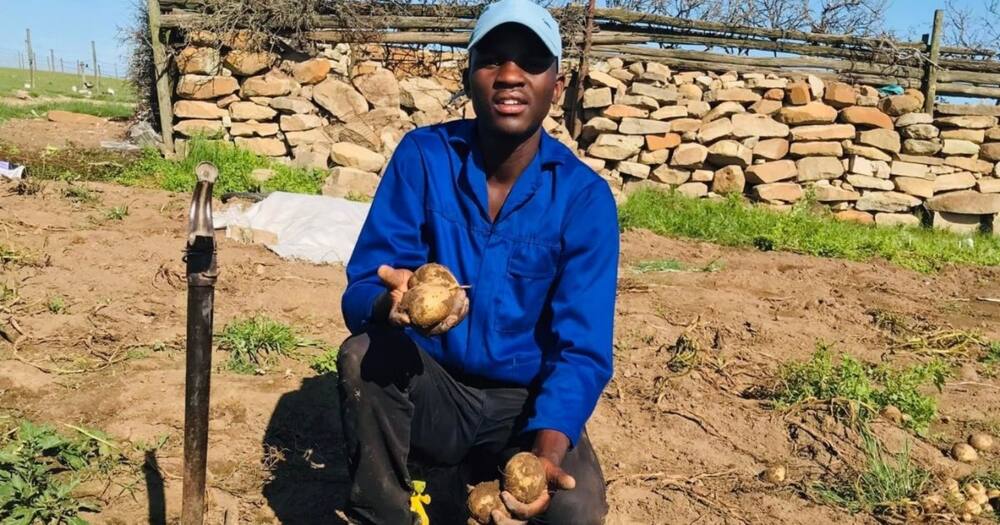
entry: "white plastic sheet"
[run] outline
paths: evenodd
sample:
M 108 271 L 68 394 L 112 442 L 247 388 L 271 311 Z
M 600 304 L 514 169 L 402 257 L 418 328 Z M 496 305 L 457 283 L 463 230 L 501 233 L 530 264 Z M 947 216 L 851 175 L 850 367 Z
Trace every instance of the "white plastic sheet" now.
M 25 170 L 25 166 L 21 166 L 5 161 L 0 161 L 0 178 L 5 178 L 15 180 L 19 180 L 23 178 L 23 174 Z
M 359 203 L 332 197 L 275 192 L 244 210 L 234 207 L 215 213 L 214 226 L 219 229 L 235 226 L 270 232 L 277 236 L 278 243 L 265 245 L 282 258 L 303 260 L 318 263 L 346 263 L 353 250 L 370 207 L 368 203 Z

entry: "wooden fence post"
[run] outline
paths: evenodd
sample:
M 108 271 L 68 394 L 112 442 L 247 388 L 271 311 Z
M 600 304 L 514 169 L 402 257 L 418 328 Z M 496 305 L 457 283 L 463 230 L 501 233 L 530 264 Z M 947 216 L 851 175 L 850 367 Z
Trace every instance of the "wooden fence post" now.
M 164 144 L 165 154 L 172 155 L 175 151 L 172 121 L 173 121 L 169 72 L 167 57 L 165 46 L 161 38 L 161 29 L 160 22 L 161 12 L 159 0 L 147 0 L 148 16 L 151 44 L 153 52 L 154 65 L 156 74 L 156 93 L 160 118 L 161 132 Z
M 929 45 L 929 60 L 926 64 L 926 71 L 924 91 L 925 100 L 924 109 L 925 113 L 933 114 L 937 89 L 938 65 L 940 58 L 940 46 L 941 34 L 943 27 L 943 10 L 935 10 L 932 32 Z
M 572 101 L 568 112 L 566 122 L 569 133 L 574 139 L 578 138 L 582 130 L 582 121 L 581 117 L 582 111 L 585 79 L 588 74 L 590 53 L 592 40 L 592 32 L 595 8 L 595 0 L 588 0 L 586 15 L 586 22 L 584 38 L 584 46 L 580 56 L 580 61 L 576 73 L 573 78 L 574 84 L 568 94 L 572 94 Z
M 31 36 L 30 29 L 26 29 L 26 50 L 28 62 L 31 88 L 36 90 L 35 75 L 36 63 L 31 41 Z

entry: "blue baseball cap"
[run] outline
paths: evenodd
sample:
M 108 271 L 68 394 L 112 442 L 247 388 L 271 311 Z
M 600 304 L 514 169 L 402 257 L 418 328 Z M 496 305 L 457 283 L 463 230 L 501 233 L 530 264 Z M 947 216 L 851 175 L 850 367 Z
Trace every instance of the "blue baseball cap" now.
M 558 63 L 561 59 L 562 46 L 558 23 L 547 10 L 531 0 L 501 0 L 489 5 L 479 18 L 471 34 L 468 49 L 473 47 L 492 30 L 505 23 L 515 23 L 525 26 L 537 35 Z

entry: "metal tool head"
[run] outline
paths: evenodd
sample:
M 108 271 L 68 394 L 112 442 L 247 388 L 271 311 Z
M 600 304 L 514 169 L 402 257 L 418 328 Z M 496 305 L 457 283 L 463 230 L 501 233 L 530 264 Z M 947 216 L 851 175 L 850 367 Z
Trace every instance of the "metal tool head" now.
M 202 162 L 195 169 L 197 180 L 189 213 L 189 224 L 188 247 L 193 246 L 197 237 L 214 237 L 214 228 L 212 214 L 212 190 L 219 173 L 217 168 L 213 164 L 206 162 Z

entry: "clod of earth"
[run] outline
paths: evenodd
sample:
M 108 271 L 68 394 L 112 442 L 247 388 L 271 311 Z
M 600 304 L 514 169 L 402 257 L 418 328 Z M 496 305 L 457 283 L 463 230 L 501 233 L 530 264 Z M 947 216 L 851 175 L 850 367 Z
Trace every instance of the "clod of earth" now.
M 882 409 L 880 413 L 881 417 L 897 425 L 901 425 L 903 421 L 903 415 L 901 411 L 896 407 L 892 405 L 887 405 Z
M 994 444 L 992 436 L 984 433 L 973 433 L 968 439 L 968 444 L 976 450 L 984 452 L 992 449 Z
M 786 466 L 782 465 L 774 465 L 767 468 L 762 475 L 763 479 L 769 483 L 774 484 L 781 484 L 785 482 L 787 474 Z
M 547 483 L 544 468 L 541 462 L 533 453 L 522 452 L 513 456 L 508 462 L 504 471 L 504 489 L 522 503 L 531 503 L 538 499 L 545 492 Z
M 479 483 L 470 491 L 467 502 L 468 509 L 472 518 L 480 524 L 487 525 L 492 522 L 491 517 L 494 510 L 498 510 L 506 517 L 510 517 L 508 512 L 500 497 L 500 489 L 499 480 L 496 480 Z
M 973 447 L 966 443 L 956 443 L 951 449 L 952 457 L 956 460 L 965 463 L 972 463 L 978 460 L 978 454 Z
M 418 268 L 407 284 L 409 288 L 402 298 L 401 305 L 402 310 L 408 314 L 412 323 L 416 326 L 425 329 L 430 329 L 444 320 L 452 309 L 459 287 L 457 281 L 453 275 L 445 266 L 434 263 L 429 263 Z

